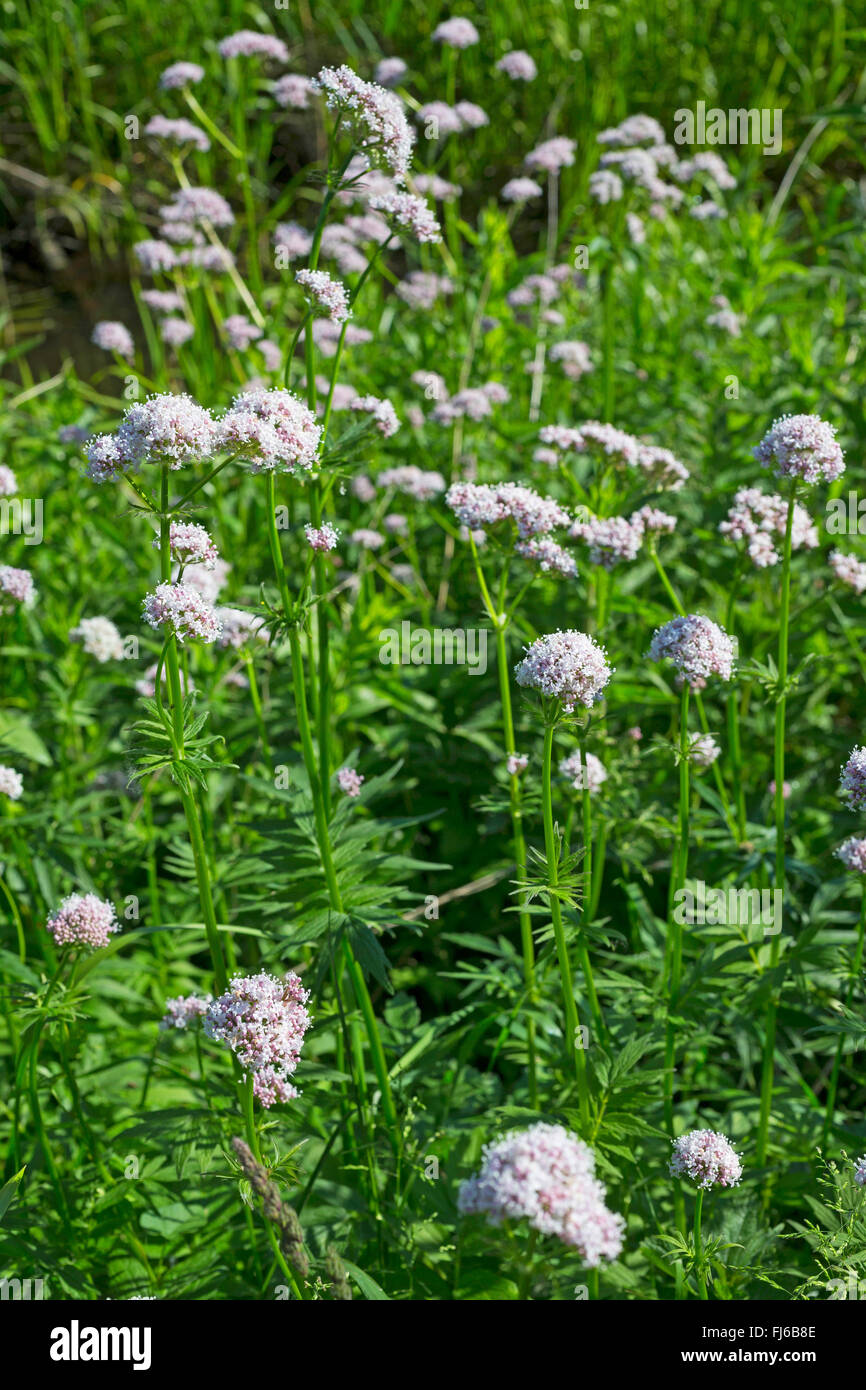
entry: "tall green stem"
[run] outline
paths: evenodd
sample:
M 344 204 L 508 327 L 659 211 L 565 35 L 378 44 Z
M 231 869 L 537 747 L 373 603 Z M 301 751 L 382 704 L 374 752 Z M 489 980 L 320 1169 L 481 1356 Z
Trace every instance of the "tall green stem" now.
M 702 1234 L 701 1228 L 704 1191 L 701 1187 L 697 1189 L 694 1218 L 694 1247 L 695 1269 L 701 1300 L 707 1300 L 707 1293 L 706 1282 L 702 1267 L 703 1263 Z
M 317 764 L 307 703 L 302 648 L 299 626 L 292 619 L 293 607 L 289 594 L 288 581 L 276 526 L 274 474 L 270 472 L 268 479 L 267 527 L 273 564 L 285 616 L 290 625 L 289 629 L 293 690 L 304 762 L 311 791 L 317 840 L 331 908 L 342 917 L 344 910 L 331 852 L 329 830 Z M 359 1009 L 363 1017 L 391 1143 L 397 1155 L 401 1150 L 401 1139 L 385 1056 L 371 999 L 362 972 L 344 935 L 343 953 Z
M 538 1001 L 535 967 L 535 957 L 530 914 L 526 910 L 525 900 L 521 892 L 519 899 L 519 917 L 525 982 L 530 1013 L 527 1020 L 529 1104 L 535 1109 L 538 1105 L 536 1027 L 532 1011 Z M 507 657 L 506 630 L 498 620 L 495 630 L 498 672 L 505 747 L 507 755 L 513 755 L 516 751 Z M 518 881 L 525 882 L 527 873 L 527 853 L 523 826 L 522 803 L 519 775 L 515 774 L 509 777 L 510 806 L 513 845 Z
M 788 666 L 792 533 L 795 499 L 793 486 L 788 503 L 783 555 L 782 584 L 778 657 L 778 683 L 775 717 L 774 757 L 776 850 L 775 858 L 774 891 L 784 893 L 785 877 L 785 802 L 784 793 L 786 690 Z M 756 1153 L 757 1164 L 762 1167 L 766 1159 L 771 1113 L 778 1006 L 781 981 L 771 983 L 772 993 L 767 1007 L 762 1067 L 760 1114 Z M 778 966 L 781 948 L 781 932 L 773 936 L 770 951 L 770 970 L 774 973 Z
M 565 1014 L 567 1043 L 574 1060 L 581 1118 L 585 1127 L 589 1122 L 589 1103 L 585 1053 L 581 1034 L 568 948 L 563 925 L 560 902 L 556 890 L 558 886 L 558 848 L 553 824 L 551 775 L 554 725 L 549 723 L 545 726 L 542 789 L 544 830 L 550 905 L 562 990 Z
M 195 797 L 189 783 L 184 778 L 179 787 L 195 868 L 198 889 L 217 990 L 222 993 L 228 989 L 228 978 L 220 940 L 206 851 Z M 176 638 L 172 634 L 165 644 L 165 664 L 170 692 L 172 740 L 174 757 L 180 763 L 184 757 L 184 716 Z M 169 465 L 163 464 L 161 478 L 160 545 L 161 575 L 163 582 L 169 582 L 171 577 L 169 491 Z M 158 670 L 156 679 L 158 685 L 162 674 Z
M 679 793 L 678 834 L 672 860 L 668 939 L 666 951 L 668 987 L 667 991 L 664 1070 L 664 1118 L 669 1134 L 674 1137 L 673 1093 L 676 1064 L 676 1030 L 672 1014 L 677 1006 L 681 980 L 682 960 L 682 925 L 677 919 L 677 892 L 684 886 L 688 865 L 689 806 L 689 684 L 684 680 L 681 696 L 679 726 Z M 677 1226 L 681 1233 L 685 1233 L 685 1203 L 681 1189 L 676 1187 L 674 1197 Z
M 594 982 L 589 953 L 588 935 L 586 929 L 592 919 L 593 879 L 592 854 L 592 818 L 585 732 L 581 729 L 579 736 L 581 768 L 582 824 L 584 854 L 581 921 L 581 930 L 578 945 L 578 952 L 585 981 L 593 1026 L 600 1040 L 605 1031 L 603 1018 Z
M 264 1166 L 254 1116 L 253 1075 L 251 1071 L 243 1078 L 243 1110 L 247 1141 L 255 1159 L 260 1165 Z M 264 1214 L 265 1225 L 274 1256 L 282 1271 L 288 1280 L 296 1298 L 300 1301 L 305 1300 L 302 1287 L 285 1259 L 272 1223 L 267 1214 Z

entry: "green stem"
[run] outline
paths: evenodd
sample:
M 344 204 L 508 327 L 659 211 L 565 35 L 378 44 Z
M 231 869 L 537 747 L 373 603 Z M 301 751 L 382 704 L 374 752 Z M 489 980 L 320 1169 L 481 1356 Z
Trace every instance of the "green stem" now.
M 671 910 L 669 914 L 668 944 L 666 953 L 668 986 L 667 993 L 664 1074 L 664 1111 L 666 1127 L 672 1138 L 674 1134 L 673 1099 L 676 1052 L 676 1030 L 672 1015 L 677 1006 L 681 979 L 682 957 L 682 925 L 677 921 L 676 896 L 686 880 L 688 861 L 689 808 L 689 730 L 689 685 L 684 679 L 681 695 L 679 727 L 680 742 L 678 835 L 672 859 Z
M 586 930 L 592 919 L 593 876 L 592 859 L 592 817 L 587 760 L 586 738 L 585 731 L 581 729 L 579 739 L 582 779 L 582 825 L 584 856 L 583 861 L 582 908 L 581 930 L 578 945 L 578 953 L 585 981 L 593 1025 L 600 1040 L 605 1036 L 605 1026 L 594 982 L 589 953 L 589 945 Z
M 529 1101 L 533 1109 L 538 1109 L 538 1093 L 535 1019 L 532 1012 L 538 1000 L 531 918 L 528 912 L 524 895 L 520 893 L 518 899 L 524 974 L 529 1012 L 527 1020 Z M 495 632 L 498 670 L 505 748 L 508 755 L 514 754 L 516 750 L 510 689 L 505 628 L 497 621 Z M 513 849 L 519 882 L 525 882 L 527 874 L 527 855 L 523 824 L 522 801 L 519 775 L 512 775 L 509 779 L 510 808 L 512 827 Z
M 252 653 L 246 652 L 244 660 L 249 682 L 251 701 L 253 705 L 257 728 L 264 757 L 267 763 L 271 763 L 272 757 L 265 724 Z
M 704 1191 L 701 1187 L 697 1189 L 694 1218 L 694 1247 L 695 1269 L 701 1300 L 707 1300 L 707 1293 L 706 1282 L 702 1266 L 703 1262 L 702 1239 L 701 1226 Z
M 244 1077 L 242 1084 L 244 1100 L 243 1111 L 248 1144 L 256 1161 L 264 1167 L 254 1115 L 253 1076 L 251 1072 Z M 289 1282 L 298 1301 L 305 1301 L 302 1288 L 288 1264 L 280 1247 L 279 1241 L 267 1214 L 262 1213 L 271 1246 L 276 1260 Z
M 178 785 L 194 862 L 199 896 L 214 973 L 216 988 L 220 994 L 228 989 L 228 978 L 220 940 L 205 846 L 195 797 L 184 772 Z M 182 764 L 184 757 L 184 714 L 176 638 L 173 633 L 165 643 L 164 652 L 171 704 L 171 724 L 173 753 L 176 761 Z M 162 582 L 169 582 L 171 574 L 170 539 L 170 518 L 168 498 L 169 480 L 168 464 L 163 464 L 161 479 L 160 548 Z M 157 671 L 157 690 L 161 682 L 161 672 Z
M 312 796 L 317 841 L 331 907 L 341 917 L 345 916 L 331 851 L 328 822 L 319 777 L 306 696 L 302 647 L 299 627 L 293 620 L 293 610 L 275 519 L 275 480 L 272 472 L 268 477 L 267 525 L 270 548 L 285 617 L 290 624 L 289 630 L 293 688 L 303 757 Z M 364 1020 L 392 1148 L 399 1155 L 402 1143 L 384 1052 L 373 1007 L 362 971 L 355 958 L 348 941 L 344 935 L 343 950 L 356 998 Z
M 774 890 L 783 893 L 785 881 L 785 805 L 784 792 L 786 689 L 788 666 L 792 533 L 795 499 L 793 486 L 788 503 L 783 556 L 782 584 L 778 657 L 778 682 L 774 739 L 775 813 L 776 840 Z M 762 1066 L 760 1115 L 755 1160 L 762 1167 L 766 1159 L 771 1115 L 778 1005 L 781 981 L 775 981 L 767 1008 Z M 770 950 L 770 969 L 774 972 L 778 968 L 781 946 L 781 931 L 773 937 Z
M 550 722 L 545 726 L 542 787 L 544 831 L 548 878 L 550 907 L 560 974 L 565 1014 L 567 1044 L 574 1061 L 582 1124 L 589 1126 L 589 1103 L 585 1053 L 580 1027 L 569 955 L 562 919 L 560 902 L 556 891 L 558 884 L 558 852 L 553 822 L 551 773 L 554 725 Z

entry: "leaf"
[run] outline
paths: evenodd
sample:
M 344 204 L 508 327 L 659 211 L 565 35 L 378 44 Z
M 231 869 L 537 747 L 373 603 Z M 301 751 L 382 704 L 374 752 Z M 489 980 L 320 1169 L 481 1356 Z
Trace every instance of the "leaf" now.
M 389 1296 L 374 1279 L 352 1263 L 344 1258 L 342 1262 L 346 1271 L 356 1283 L 368 1301 L 390 1301 Z
M 29 759 L 44 766 L 51 766 L 52 760 L 45 745 L 28 720 L 16 712 L 5 710 L 0 712 L 0 744 Z
M 17 1193 L 19 1184 L 26 1170 L 26 1165 L 9 1179 L 0 1191 L 0 1221 L 2 1221 L 4 1215 Z

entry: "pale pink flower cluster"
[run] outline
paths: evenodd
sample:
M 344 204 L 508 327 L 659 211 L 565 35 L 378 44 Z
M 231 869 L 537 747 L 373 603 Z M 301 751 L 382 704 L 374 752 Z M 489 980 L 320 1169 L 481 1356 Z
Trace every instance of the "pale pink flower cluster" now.
M 643 476 L 643 482 L 660 490 L 679 491 L 689 478 L 689 471 L 668 448 L 639 443 L 637 459 L 637 468 Z
M 577 572 L 577 565 L 573 556 L 549 536 L 531 538 L 526 541 L 518 541 L 515 546 L 515 552 L 535 565 L 544 573 L 554 573 L 566 578 L 574 577 Z
M 183 308 L 183 301 L 179 293 L 172 291 L 165 291 L 152 289 L 141 291 L 141 300 L 156 314 L 167 314 Z
M 345 347 L 371 342 L 373 336 L 371 331 L 354 325 L 350 322 L 342 325 L 333 324 L 328 318 L 316 318 L 313 322 L 313 338 L 324 357 L 334 357 L 341 335 Z
M 322 258 L 334 259 L 343 274 L 361 273 L 367 268 L 368 256 L 362 249 L 366 243 L 373 241 L 381 245 L 388 239 L 390 232 L 387 222 L 377 214 L 368 210 L 362 215 L 349 216 L 344 223 L 331 222 L 324 228 L 321 239 L 320 254 Z M 389 186 L 388 194 L 396 192 L 391 180 L 385 179 Z
M 703 1190 L 715 1186 L 726 1188 L 738 1185 L 742 1175 L 742 1162 L 725 1135 L 707 1129 L 692 1131 L 674 1140 L 674 1150 L 670 1163 L 670 1174 L 676 1177 L 687 1177 Z
M 80 642 L 85 652 L 93 656 L 101 664 L 114 660 L 123 659 L 123 639 L 116 625 L 106 616 L 95 616 L 91 618 L 83 618 L 78 625 L 69 631 L 69 639 L 73 642 Z
M 262 56 L 280 62 L 288 62 L 289 50 L 284 41 L 273 35 L 249 30 L 240 30 L 229 36 L 218 44 L 218 52 L 224 59 L 253 56 Z
M 224 321 L 222 327 L 231 347 L 237 351 L 245 351 L 254 342 L 262 337 L 264 331 L 243 314 L 234 314 L 228 316 Z
M 277 224 L 274 231 L 273 240 L 275 248 L 290 262 L 308 255 L 312 247 L 312 234 L 299 224 L 293 221 Z
M 835 854 L 849 871 L 866 875 L 866 839 L 853 836 L 847 839 L 836 849 Z
M 391 218 L 399 226 L 409 230 L 419 243 L 435 243 L 441 241 L 441 230 L 434 213 L 423 198 L 403 191 L 396 190 L 385 194 L 372 197 L 369 201 L 369 206 Z
M 159 114 L 152 117 L 144 128 L 144 134 L 159 138 L 167 139 L 178 145 L 191 145 L 201 152 L 207 152 L 212 145 L 205 131 L 186 118 L 169 118 Z
M 861 1186 L 866 1186 L 866 1154 L 855 1161 L 854 1181 Z
M 543 497 L 529 488 L 513 482 L 494 484 L 478 484 L 458 481 L 448 489 L 445 500 L 462 524 L 474 530 L 506 520 L 511 520 L 516 524 L 519 536 L 523 540 L 548 533 L 558 527 L 568 526 L 570 519 L 568 513 L 553 499 Z
M 327 522 L 316 528 L 310 523 L 306 523 L 304 529 L 307 542 L 314 551 L 327 552 L 336 548 L 340 534 L 339 530 Z
M 380 486 L 393 488 L 420 501 L 428 501 L 445 491 L 447 484 L 442 474 L 434 470 L 426 470 L 414 465 L 400 465 L 383 471 L 378 476 L 377 481 Z
M 347 66 L 336 68 L 323 68 L 315 80 L 315 89 L 322 92 L 329 107 L 352 119 L 361 146 L 369 155 L 382 160 L 399 184 L 405 181 L 411 161 L 414 135 L 407 121 L 402 103 L 398 97 L 377 84 L 364 81 Z
M 0 794 L 6 795 L 11 800 L 19 800 L 23 791 L 23 778 L 16 770 L 6 765 L 0 765 Z
M 601 518 L 593 517 L 587 520 L 578 519 L 572 525 L 568 534 L 574 539 L 580 540 L 589 546 L 591 562 L 610 570 L 618 563 L 633 560 L 639 552 L 644 538 L 644 527 L 640 520 L 617 517 Z
M 37 593 L 31 573 L 26 570 L 6 565 L 0 565 L 0 613 L 9 613 L 14 611 L 16 605 L 21 604 L 24 608 L 29 607 L 34 603 Z
M 657 176 L 657 164 L 651 152 L 640 148 L 616 150 L 603 155 L 600 161 L 601 167 L 605 169 L 614 168 L 619 176 L 630 182 L 635 182 L 645 187 Z
M 615 1260 L 621 1251 L 625 1222 L 605 1206 L 606 1188 L 595 1175 L 595 1158 L 589 1146 L 560 1125 L 539 1123 L 521 1131 L 511 1131 L 484 1148 L 482 1167 L 476 1176 L 461 1184 L 457 1206 L 462 1214 L 484 1214 L 494 1227 L 505 1221 L 525 1218 L 540 1234 L 553 1236 L 579 1251 L 587 1266 L 594 1268 L 604 1259 Z
M 392 87 L 403 78 L 408 70 L 407 65 L 403 60 L 397 57 L 381 59 L 376 67 L 374 75 L 376 82 L 385 87 Z
M 646 230 L 645 225 L 641 218 L 632 212 L 626 212 L 626 224 L 629 237 L 632 244 L 636 246 L 643 245 L 646 240 Z
M 624 189 L 622 181 L 618 174 L 609 169 L 600 169 L 591 173 L 589 181 L 589 193 L 591 198 L 603 206 L 613 202 L 617 202 L 622 198 Z
M 380 399 L 371 395 L 356 397 L 350 404 L 349 408 L 354 411 L 371 415 L 379 432 L 386 438 L 393 436 L 399 429 L 399 421 L 392 403 L 387 399 Z
M 105 351 L 113 352 L 122 357 L 131 360 L 134 356 L 135 348 L 134 341 L 131 334 L 124 324 L 114 321 L 102 321 L 95 324 L 91 339 L 94 345 Z
M 324 310 L 330 320 L 335 323 L 343 323 L 348 317 L 350 312 L 348 291 L 344 285 L 325 272 L 317 270 L 302 269 L 297 272 L 295 278 L 304 291 L 308 302 Z
M 765 467 L 772 467 L 777 477 L 790 477 L 811 485 L 823 480 L 830 482 L 841 476 L 845 469 L 844 454 L 836 439 L 836 428 L 813 414 L 786 415 L 778 418 L 753 452 L 758 463 Z
M 302 74 L 291 73 L 285 75 L 276 81 L 273 88 L 274 96 L 280 106 L 300 110 L 309 109 L 316 92 L 313 80 Z
M 376 495 L 377 489 L 373 482 L 365 475 L 361 474 L 352 478 L 349 484 L 349 489 L 353 497 L 364 503 L 372 501 Z
M 0 464 L 0 497 L 7 497 L 12 496 L 17 492 L 18 488 L 16 476 L 14 472 L 8 465 Z
M 721 190 L 730 190 L 737 187 L 737 180 L 730 172 L 722 158 L 712 151 L 700 151 L 689 160 L 679 163 L 674 175 L 680 180 L 685 182 L 698 175 L 706 175 Z
M 463 17 L 454 17 L 441 22 L 434 30 L 432 36 L 433 40 L 458 49 L 464 49 L 479 43 L 479 35 L 477 30 L 470 20 Z
M 512 50 L 504 55 L 495 65 L 497 69 L 513 80 L 532 81 L 537 75 L 537 67 L 531 55 L 522 50 Z
M 269 635 L 262 618 L 255 613 L 230 607 L 218 607 L 216 611 L 216 617 L 221 626 L 221 632 L 217 643 L 219 647 L 239 650 L 252 640 L 267 643 Z
M 520 686 L 534 689 L 544 696 L 558 699 L 567 713 L 572 712 L 576 704 L 588 708 L 601 699 L 613 672 L 607 660 L 605 649 L 586 633 L 570 630 L 557 632 L 540 637 L 527 648 L 525 658 L 514 668 L 517 682 Z
M 264 971 L 252 976 L 233 976 L 228 991 L 209 1003 L 203 1017 L 204 1032 L 210 1038 L 227 1044 L 245 1071 L 253 1075 L 253 1094 L 266 1107 L 295 1098 L 299 1094 L 289 1080 L 297 1066 L 305 1033 L 312 1021 L 305 1006 L 309 996 L 297 974 L 290 972 L 281 979 Z
M 164 224 L 178 223 L 184 226 L 208 225 L 214 228 L 224 228 L 232 226 L 235 220 L 234 214 L 227 200 L 218 191 L 202 186 L 190 186 L 176 191 L 171 197 L 169 204 L 159 209 Z
M 720 755 L 721 749 L 715 738 L 712 734 L 695 732 L 690 735 L 688 744 L 689 760 L 699 768 L 706 768 L 712 765 Z
M 502 404 L 510 398 L 506 388 L 500 382 L 490 382 L 480 387 L 466 387 L 448 398 L 438 400 L 431 414 L 431 419 L 441 425 L 452 425 L 457 419 L 466 418 L 478 422 L 490 416 L 494 405 Z
M 450 182 L 434 174 L 417 174 L 414 178 L 414 185 L 419 193 L 429 195 L 436 201 L 449 201 L 458 198 L 462 192 L 462 186 Z
M 716 327 L 726 332 L 731 336 L 736 337 L 740 336 L 742 331 L 742 317 L 733 310 L 727 297 L 721 294 L 713 296 L 712 301 L 715 312 L 708 315 L 705 322 L 708 327 Z
M 552 303 L 562 292 L 561 283 L 550 273 L 535 273 L 527 276 L 513 289 L 507 293 L 506 300 L 511 307 L 517 309 L 528 308 L 536 304 L 546 306 Z
M 156 679 L 158 664 L 154 663 L 147 667 L 142 678 L 135 681 L 135 688 L 138 694 L 146 698 L 154 698 L 156 690 Z M 180 676 L 181 693 L 185 696 L 188 692 L 196 689 L 195 683 L 191 678 L 187 678 L 182 670 Z M 164 691 L 168 686 L 168 676 L 164 665 L 161 677 L 161 687 Z
M 645 505 L 631 514 L 631 522 L 635 525 L 640 524 L 646 533 L 672 533 L 676 528 L 677 521 L 674 516 L 650 505 Z
M 733 671 L 734 647 L 732 640 L 722 628 L 703 615 L 691 614 L 676 617 L 655 631 L 649 653 L 651 660 L 671 660 L 680 675 L 693 689 L 702 687 L 709 676 L 716 675 L 726 681 L 731 679 Z
M 429 311 L 434 305 L 438 297 L 453 294 L 454 284 L 446 277 L 425 271 L 417 270 L 409 273 L 396 287 L 396 293 L 409 307 L 416 311 Z
M 529 758 L 525 755 L 514 753 L 507 756 L 506 763 L 506 770 L 509 776 L 519 776 L 527 769 Z
M 204 68 L 194 62 L 180 61 L 171 65 L 163 71 L 159 79 L 159 87 L 163 90 L 172 90 L 199 83 L 205 76 Z
M 866 747 L 860 746 L 854 748 L 842 768 L 838 790 L 839 797 L 853 810 L 860 810 L 866 807 Z
M 219 557 L 216 545 L 205 528 L 197 524 L 178 521 L 171 521 L 170 526 L 170 553 L 172 560 L 181 565 L 204 564 L 208 569 L 213 570 Z M 153 548 L 159 548 L 159 537 L 154 537 Z
M 551 347 L 549 355 L 551 361 L 561 363 L 564 373 L 569 379 L 578 380 L 585 374 L 593 371 L 593 364 L 588 346 L 585 342 L 578 340 L 566 340 L 555 344 Z
M 834 574 L 839 581 L 851 587 L 856 593 L 861 594 L 866 590 L 866 564 L 852 555 L 835 550 L 829 554 L 829 563 Z
M 576 142 L 568 137 L 554 137 L 541 143 L 525 157 L 525 166 L 529 169 L 536 169 L 553 174 L 558 173 L 560 169 L 574 164 L 576 148 Z
M 217 445 L 217 426 L 209 412 L 186 394 L 163 393 L 151 396 L 130 406 L 115 434 L 98 436 L 88 441 L 85 450 L 90 466 L 90 477 L 98 483 L 146 463 L 168 463 L 171 470 L 178 470 L 188 463 L 209 458 Z
M 616 127 L 607 128 L 599 133 L 596 138 L 598 143 L 607 146 L 630 146 L 648 143 L 655 145 L 663 145 L 665 141 L 665 133 L 661 125 L 653 118 L 643 113 L 637 113 L 621 121 Z
M 145 597 L 143 607 L 144 620 L 153 628 L 168 627 L 181 643 L 189 637 L 211 644 L 220 637 L 222 630 L 220 621 L 210 603 L 203 599 L 198 591 L 186 584 L 163 582 L 158 585 L 155 591 Z
M 543 190 L 540 184 L 534 179 L 525 176 L 512 178 L 501 188 L 501 196 L 504 202 L 521 203 L 542 196 Z
M 357 798 L 360 794 L 364 780 L 364 776 L 351 767 L 342 767 L 337 774 L 337 780 L 341 791 L 350 798 Z
M 161 340 L 170 347 L 177 348 L 182 346 L 194 336 L 194 327 L 184 319 L 179 317 L 169 316 L 162 319 L 159 326 Z
M 584 784 L 584 772 L 579 748 L 559 763 L 559 770 L 560 774 L 570 779 L 574 790 L 583 790 Z M 598 792 L 603 783 L 607 780 L 608 774 L 601 760 L 590 752 L 586 753 L 586 783 L 591 794 Z
M 236 454 L 250 465 L 253 472 L 275 470 L 291 472 L 297 468 L 307 470 L 313 467 L 322 432 L 312 411 L 296 396 L 284 389 L 269 390 L 260 388 L 239 394 L 219 423 L 219 436 L 222 447 Z
M 591 451 L 599 454 L 619 466 L 636 467 L 641 443 L 632 435 L 608 423 L 591 420 L 572 430 L 567 430 L 564 437 L 570 446 L 580 451 Z M 544 430 L 540 435 L 544 439 Z M 552 437 L 551 442 L 557 443 Z
M 689 208 L 689 215 L 699 221 L 711 221 L 727 218 L 727 211 L 713 200 L 704 200 Z
M 73 894 L 64 899 L 56 910 L 46 921 L 46 928 L 59 946 L 82 945 L 97 949 L 107 946 L 111 935 L 120 929 L 112 903 L 89 894 Z
M 203 1017 L 208 1007 L 212 1002 L 212 996 L 208 995 L 204 996 L 190 995 L 170 998 L 166 1001 L 165 1012 L 158 1025 L 161 1030 L 175 1029 L 184 1030 L 198 1018 Z
M 352 532 L 349 539 L 354 544 L 364 549 L 377 550 L 381 548 L 386 539 L 377 531 L 369 528 L 359 528 Z
M 572 450 L 579 452 L 589 451 L 600 455 L 615 465 L 633 468 L 638 467 L 641 444 L 634 436 L 610 424 L 596 421 L 587 421 L 578 427 L 544 426 L 538 435 L 542 443 L 551 445 L 565 452 Z
M 719 526 L 719 531 L 734 540 L 746 540 L 749 557 L 758 568 L 769 567 L 779 562 L 781 556 L 772 539 L 773 535 L 785 537 L 788 504 L 786 499 L 777 494 L 766 495 L 755 488 L 742 488 L 735 493 L 734 503 L 726 518 Z M 818 533 L 808 513 L 799 503 L 795 503 L 792 524 L 791 542 L 793 550 L 815 548 L 818 544 Z
M 462 129 L 479 129 L 489 124 L 489 118 L 484 110 L 476 104 L 465 100 L 457 101 L 454 109 Z
M 204 600 L 213 604 L 225 585 L 232 567 L 223 558 L 217 558 L 211 568 L 201 565 L 192 566 L 184 573 L 183 581 L 187 586 L 196 590 Z M 180 567 L 176 565 L 172 569 L 172 579 L 180 579 Z

